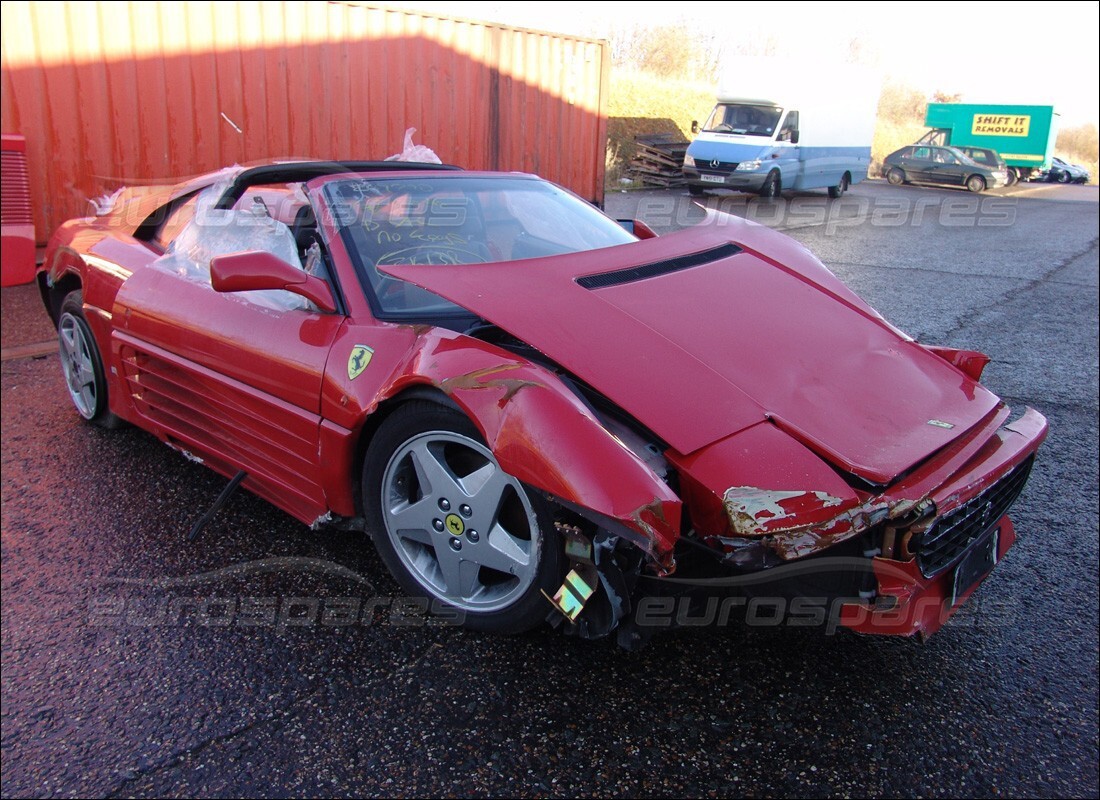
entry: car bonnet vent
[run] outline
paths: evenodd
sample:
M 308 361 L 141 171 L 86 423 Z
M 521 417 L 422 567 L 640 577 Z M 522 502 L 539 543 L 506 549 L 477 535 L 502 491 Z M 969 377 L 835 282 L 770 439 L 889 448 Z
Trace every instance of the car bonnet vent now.
M 583 276 L 577 279 L 577 283 L 584 288 L 589 289 L 604 288 L 646 279 L 687 269 L 720 260 L 735 255 L 743 250 L 739 246 L 732 244 L 725 244 L 717 247 L 696 253 L 639 266 L 614 271 Z

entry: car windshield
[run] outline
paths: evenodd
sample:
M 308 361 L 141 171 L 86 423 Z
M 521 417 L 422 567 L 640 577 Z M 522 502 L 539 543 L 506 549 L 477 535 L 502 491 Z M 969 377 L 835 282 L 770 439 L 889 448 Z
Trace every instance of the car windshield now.
M 470 177 L 449 175 L 445 177 L 400 177 L 358 178 L 333 181 L 325 186 L 325 197 L 376 311 L 385 317 L 470 316 L 468 312 L 430 292 L 380 272 L 379 266 L 407 264 L 450 265 L 513 261 L 596 249 L 638 241 L 636 237 L 594 207 L 566 190 L 539 179 L 521 176 Z
M 772 137 L 782 114 L 782 109 L 774 106 L 728 103 L 718 103 L 702 129 L 707 132 L 731 133 L 754 136 Z

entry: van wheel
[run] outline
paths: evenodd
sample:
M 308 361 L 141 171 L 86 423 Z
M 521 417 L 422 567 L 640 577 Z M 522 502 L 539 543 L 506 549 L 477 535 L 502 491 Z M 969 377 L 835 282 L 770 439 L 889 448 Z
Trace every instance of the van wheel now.
M 837 185 L 828 188 L 828 194 L 830 198 L 840 198 L 849 187 L 849 176 L 846 172 L 841 178 Z
M 758 194 L 763 198 L 770 199 L 774 199 L 779 197 L 781 192 L 781 178 L 778 171 L 774 170 L 768 175 Z
M 696 197 L 700 197 L 704 195 L 705 191 L 703 187 L 689 184 L 688 189 L 691 196 Z

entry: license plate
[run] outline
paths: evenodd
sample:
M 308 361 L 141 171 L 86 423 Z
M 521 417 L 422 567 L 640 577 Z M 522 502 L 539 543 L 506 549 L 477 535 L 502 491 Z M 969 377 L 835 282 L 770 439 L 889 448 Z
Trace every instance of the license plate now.
M 954 607 L 962 595 L 990 572 L 997 563 L 998 553 L 999 526 L 996 526 L 983 536 L 969 551 L 955 568 L 952 587 L 951 606 Z
M 718 183 L 724 183 L 726 179 L 722 176 L 703 174 L 700 175 L 701 180 L 705 182 Z

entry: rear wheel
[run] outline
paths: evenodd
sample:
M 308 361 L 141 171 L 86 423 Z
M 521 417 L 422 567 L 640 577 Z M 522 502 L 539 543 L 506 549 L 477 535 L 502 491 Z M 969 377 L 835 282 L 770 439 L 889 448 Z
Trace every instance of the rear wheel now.
M 887 174 L 887 180 L 891 185 L 898 186 L 906 182 L 906 178 L 904 173 L 900 169 L 892 168 Z
M 832 198 L 840 198 L 849 187 L 850 178 L 847 172 L 841 178 L 837 185 L 828 188 L 828 195 Z
M 104 365 L 93 335 L 84 315 L 81 291 L 74 291 L 67 295 L 62 304 L 58 323 L 59 351 L 62 369 L 72 402 L 78 413 L 83 419 L 108 429 L 116 428 L 122 420 L 109 411 L 108 394 Z
M 1058 183 L 1070 183 L 1070 176 L 1068 172 L 1062 171 L 1058 176 Z
M 778 171 L 772 170 L 767 177 L 759 192 L 760 196 L 767 199 L 774 199 L 779 197 L 781 192 L 781 178 Z
M 986 189 L 986 183 L 983 177 L 979 175 L 971 175 L 966 182 L 966 186 L 970 192 L 979 193 Z
M 461 612 L 465 627 L 499 633 L 517 633 L 538 625 L 551 609 L 541 593 L 553 594 L 563 578 L 563 552 L 547 500 L 504 471 L 472 422 L 458 411 L 429 402 L 415 401 L 399 408 L 381 425 L 368 450 L 363 473 L 363 508 L 379 554 L 402 587 L 415 596 L 431 598 Z
M 1006 173 L 1006 186 L 1011 186 L 1015 184 L 1019 181 L 1019 177 L 1017 172 L 1013 169 L 1008 169 Z

